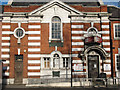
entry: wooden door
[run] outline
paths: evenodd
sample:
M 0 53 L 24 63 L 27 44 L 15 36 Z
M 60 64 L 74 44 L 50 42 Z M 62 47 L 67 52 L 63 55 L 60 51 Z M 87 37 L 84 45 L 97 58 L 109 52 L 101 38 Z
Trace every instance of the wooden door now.
M 89 55 L 88 58 L 88 77 L 91 78 L 97 78 L 99 74 L 99 56 L 95 55 Z
M 15 84 L 22 84 L 23 76 L 23 55 L 15 55 L 15 68 L 14 66 L 15 74 Z

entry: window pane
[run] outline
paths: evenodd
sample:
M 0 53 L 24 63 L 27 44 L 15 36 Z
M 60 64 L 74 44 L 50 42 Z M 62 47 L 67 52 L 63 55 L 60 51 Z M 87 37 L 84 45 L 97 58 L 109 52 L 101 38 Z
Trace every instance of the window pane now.
M 66 58 L 66 67 L 68 67 L 68 58 Z
M 63 58 L 63 67 L 65 67 L 65 58 Z
M 60 39 L 60 35 L 58 35 L 62 32 L 57 32 L 62 30 L 60 30 L 61 24 L 61 19 L 60 21 L 59 17 L 53 17 L 52 20 L 52 38 L 56 39 Z M 54 35 L 53 33 L 54 31 Z

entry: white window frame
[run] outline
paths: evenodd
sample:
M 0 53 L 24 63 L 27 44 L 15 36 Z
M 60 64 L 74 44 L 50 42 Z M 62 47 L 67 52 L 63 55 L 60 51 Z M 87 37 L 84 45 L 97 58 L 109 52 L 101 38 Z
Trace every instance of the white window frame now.
M 49 32 L 50 30 L 49 35 L 49 42 L 51 42 L 53 40 L 61 40 L 59 41 L 63 42 L 63 26 L 62 19 L 58 16 L 53 16 L 52 18 L 51 16 L 51 21 L 49 25 Z M 61 36 L 60 34 L 61 39 L 52 39 L 52 19 L 53 17 L 57 17 L 60 18 L 61 22 Z
M 115 54 L 115 67 L 116 77 L 118 77 L 118 74 L 119 70 L 117 68 L 117 58 L 116 57 L 120 54 Z
M 63 67 L 65 70 L 66 66 L 66 58 L 68 58 L 68 65 L 67 69 L 71 68 L 70 67 L 70 57 L 62 57 L 65 58 L 65 67 Z M 64 62 L 64 59 L 63 60 Z M 64 65 L 64 64 L 63 63 L 63 65 Z
M 120 37 L 115 37 L 115 25 L 120 25 L 120 23 L 115 23 L 114 25 L 113 23 L 114 35 L 114 39 L 120 39 Z
M 43 64 L 43 69 L 50 69 L 51 67 L 51 58 L 49 57 L 43 57 L 43 62 L 44 66 Z M 47 66 L 47 58 L 49 58 L 49 67 L 46 67 L 45 66 L 45 62 L 44 58 L 46 58 L 46 66 Z
M 14 30 L 14 35 L 16 38 L 23 38 L 25 35 L 25 30 L 23 28 L 19 27 Z M 16 32 L 19 28 L 20 29 L 23 31 L 23 35 L 20 37 L 17 36 L 16 33 Z

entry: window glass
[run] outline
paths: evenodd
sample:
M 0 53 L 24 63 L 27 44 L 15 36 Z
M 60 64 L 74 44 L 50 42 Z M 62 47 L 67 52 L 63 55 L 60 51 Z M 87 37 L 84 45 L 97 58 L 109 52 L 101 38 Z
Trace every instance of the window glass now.
M 44 58 L 44 68 L 50 68 L 50 58 Z
M 117 66 L 116 65 L 117 70 L 120 70 L 120 56 L 118 54 L 116 57 L 116 64 Z
M 69 67 L 69 58 L 63 58 L 63 67 Z
M 60 39 L 61 27 L 61 21 L 59 17 L 53 17 L 52 20 L 52 39 Z
M 16 36 L 19 37 L 23 36 L 23 30 L 21 29 L 17 29 L 16 32 Z
M 53 58 L 53 67 L 55 68 L 59 68 L 60 64 L 59 65 L 60 59 L 60 58 L 58 54 L 55 54 Z
M 120 25 L 115 25 L 115 37 L 120 37 Z

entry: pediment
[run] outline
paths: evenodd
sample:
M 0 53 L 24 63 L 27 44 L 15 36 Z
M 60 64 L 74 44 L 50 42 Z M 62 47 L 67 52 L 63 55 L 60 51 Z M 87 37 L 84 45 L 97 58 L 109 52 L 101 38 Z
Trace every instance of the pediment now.
M 71 14 L 83 15 L 83 13 L 81 13 L 81 12 L 77 10 L 62 2 L 58 0 L 54 0 L 52 1 L 51 1 L 48 3 L 42 6 L 37 9 L 36 9 L 28 14 L 31 15 L 41 15 L 42 13 L 43 12 L 44 12 L 49 9 L 51 8 L 55 11 L 56 10 L 57 12 L 59 7 L 60 8 L 64 10 L 62 11 L 69 12 Z

